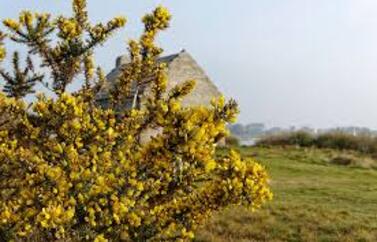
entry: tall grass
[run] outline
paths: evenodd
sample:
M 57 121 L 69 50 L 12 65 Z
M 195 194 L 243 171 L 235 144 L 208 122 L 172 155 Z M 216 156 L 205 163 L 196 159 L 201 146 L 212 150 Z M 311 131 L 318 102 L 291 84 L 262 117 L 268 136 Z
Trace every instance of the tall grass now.
M 273 200 L 261 209 L 253 213 L 243 208 L 233 207 L 218 214 L 206 224 L 199 232 L 195 242 L 235 242 L 268 241 L 274 242 L 289 241 L 299 242 L 304 241 L 350 242 L 355 241 L 373 242 L 377 241 L 377 217 L 376 212 L 377 190 L 377 169 L 357 169 L 346 166 L 335 166 L 325 165 L 331 157 L 343 156 L 344 152 L 335 150 L 321 149 L 308 150 L 291 147 L 282 148 L 278 147 L 240 147 L 239 150 L 244 157 L 251 157 L 262 162 L 268 169 L 271 179 L 271 185 L 275 195 Z M 362 159 L 364 155 L 354 157 Z
M 306 147 L 327 148 L 341 150 L 351 150 L 360 152 L 364 154 L 370 154 L 377 158 L 377 137 L 369 135 L 354 135 L 342 132 L 333 132 L 325 133 L 317 135 L 301 131 L 296 132 L 292 132 L 282 133 L 274 135 L 270 135 L 263 137 L 257 142 L 256 146 L 282 146 L 293 145 L 302 147 Z

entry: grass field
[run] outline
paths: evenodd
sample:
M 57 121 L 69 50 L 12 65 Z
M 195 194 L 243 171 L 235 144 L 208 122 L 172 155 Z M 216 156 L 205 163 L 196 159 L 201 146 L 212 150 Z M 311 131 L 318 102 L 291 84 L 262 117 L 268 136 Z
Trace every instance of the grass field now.
M 197 241 L 283 241 L 377 241 L 377 169 L 363 168 L 362 165 L 346 166 L 336 165 L 329 162 L 334 156 L 339 155 L 339 151 L 312 149 L 280 148 L 238 148 L 243 155 L 254 158 L 264 165 L 268 169 L 271 179 L 271 184 L 275 199 L 254 214 L 242 208 L 231 208 L 215 216 L 206 226 L 198 232 Z M 357 159 L 370 161 L 370 159 L 352 154 Z

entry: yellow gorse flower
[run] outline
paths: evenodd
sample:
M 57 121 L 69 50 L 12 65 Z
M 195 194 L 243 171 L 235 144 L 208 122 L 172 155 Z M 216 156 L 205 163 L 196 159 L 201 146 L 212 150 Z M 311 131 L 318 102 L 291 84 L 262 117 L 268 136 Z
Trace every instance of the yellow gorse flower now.
M 95 238 L 94 242 L 107 242 L 108 241 L 104 236 L 102 233 L 101 235 L 99 235 Z
M 5 47 L 0 45 L 0 62 L 5 58 L 6 54 L 6 52 Z
M 126 22 L 127 22 L 126 18 L 118 16 L 119 17 L 116 17 L 109 22 L 110 25 L 114 27 L 121 27 L 125 26 Z
M 81 33 L 80 27 L 78 23 L 75 20 L 71 19 L 61 19 L 58 21 L 58 25 L 62 35 L 67 37 L 67 39 L 72 39 L 79 36 Z
M 34 14 L 28 11 L 25 11 L 21 13 L 19 17 L 19 23 L 22 25 L 31 26 L 33 22 L 34 18 Z
M 15 20 L 11 19 L 6 19 L 2 21 L 4 22 L 3 23 L 4 25 L 12 30 L 16 31 L 20 30 L 21 26 L 20 23 Z

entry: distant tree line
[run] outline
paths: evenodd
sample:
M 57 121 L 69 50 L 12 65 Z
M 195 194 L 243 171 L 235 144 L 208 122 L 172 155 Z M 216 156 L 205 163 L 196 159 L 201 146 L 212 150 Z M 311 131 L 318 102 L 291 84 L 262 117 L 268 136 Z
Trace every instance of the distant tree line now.
M 361 135 L 366 136 L 377 136 L 377 131 L 364 127 L 348 126 L 350 127 L 338 127 L 326 129 L 316 129 L 309 127 L 298 127 L 292 126 L 288 128 L 276 127 L 267 128 L 265 124 L 261 123 L 256 123 L 242 124 L 238 123 L 229 126 L 232 136 L 239 138 L 237 139 L 245 140 L 263 137 L 271 135 L 275 135 L 291 133 L 296 132 L 303 132 L 314 135 L 333 133 L 342 133 L 357 136 Z
M 292 146 L 306 147 L 327 148 L 341 150 L 351 150 L 366 154 L 372 155 L 373 157 L 377 157 L 377 136 L 371 133 L 357 134 L 353 133 L 353 134 L 341 131 L 333 131 L 317 134 L 315 134 L 303 131 L 299 131 L 295 132 L 288 132 L 271 135 L 267 135 L 259 139 L 256 144 L 258 146 Z

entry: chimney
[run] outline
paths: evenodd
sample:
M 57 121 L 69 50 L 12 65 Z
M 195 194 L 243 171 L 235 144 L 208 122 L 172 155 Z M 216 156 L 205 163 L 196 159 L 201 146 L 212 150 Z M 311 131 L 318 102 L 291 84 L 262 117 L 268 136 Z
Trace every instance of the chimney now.
M 130 63 L 130 59 L 129 55 L 125 54 L 127 55 L 122 55 L 118 57 L 117 56 L 116 63 L 116 68 L 118 68 L 126 64 Z

